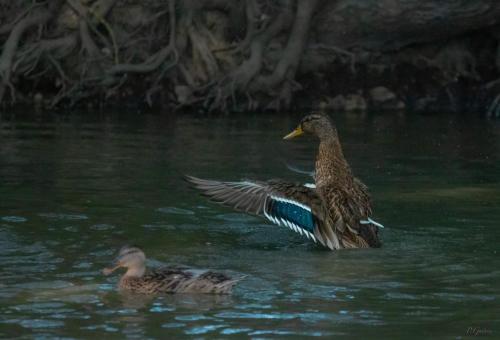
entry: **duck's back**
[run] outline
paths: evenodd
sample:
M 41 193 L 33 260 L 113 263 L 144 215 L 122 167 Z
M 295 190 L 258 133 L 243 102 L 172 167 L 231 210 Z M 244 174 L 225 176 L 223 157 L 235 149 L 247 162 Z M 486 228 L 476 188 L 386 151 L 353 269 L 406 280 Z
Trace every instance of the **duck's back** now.
M 210 271 L 204 271 L 197 276 L 191 279 L 181 283 L 180 288 L 182 292 L 189 293 L 204 293 L 223 294 L 227 294 L 231 293 L 233 285 L 240 280 L 240 278 L 234 279 L 222 273 Z
M 161 268 L 152 271 L 141 277 L 124 277 L 120 282 L 120 289 L 128 290 L 137 293 L 147 294 L 164 293 L 202 293 L 225 294 L 231 293 L 232 288 L 239 279 L 232 279 L 228 276 L 224 274 L 211 271 L 180 268 Z
M 339 234 L 343 248 L 349 248 L 380 247 L 380 241 L 378 237 L 378 228 L 371 225 L 362 224 L 361 221 L 367 220 L 372 215 L 371 200 L 366 185 L 356 178 L 352 176 L 352 181 L 347 185 L 330 185 L 324 188 L 320 188 L 321 194 L 324 199 L 336 230 Z

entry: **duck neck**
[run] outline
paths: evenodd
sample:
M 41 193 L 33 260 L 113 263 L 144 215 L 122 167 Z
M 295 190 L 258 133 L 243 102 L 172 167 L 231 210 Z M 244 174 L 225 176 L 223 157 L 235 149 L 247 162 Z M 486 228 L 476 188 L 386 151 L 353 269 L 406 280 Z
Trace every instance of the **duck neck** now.
M 330 133 L 319 135 L 320 141 L 319 149 L 316 161 L 316 183 L 317 187 L 350 181 L 352 178 L 351 170 L 343 154 L 342 148 L 336 130 L 332 128 L 332 130 L 328 132 Z
M 130 277 L 137 278 L 142 277 L 145 273 L 146 270 L 145 265 L 137 265 L 139 266 L 129 267 L 127 271 L 124 275 L 123 278 L 132 278 Z

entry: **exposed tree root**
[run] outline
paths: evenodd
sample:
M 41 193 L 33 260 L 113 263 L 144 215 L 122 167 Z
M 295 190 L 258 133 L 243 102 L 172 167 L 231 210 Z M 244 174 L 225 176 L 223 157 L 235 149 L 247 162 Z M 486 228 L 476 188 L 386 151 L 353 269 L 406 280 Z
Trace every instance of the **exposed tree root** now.
M 500 118 L 500 94 L 498 94 L 489 106 L 487 112 L 487 117 L 490 118 Z
M 237 105 L 235 92 L 240 91 L 246 93 L 248 98 L 248 87 L 250 83 L 261 71 L 263 67 L 265 50 L 270 41 L 280 33 L 289 23 L 292 10 L 292 1 L 282 0 L 281 3 L 283 9 L 272 23 L 261 33 L 252 39 L 250 46 L 250 57 L 244 61 L 234 70 L 230 72 L 229 76 L 222 79 L 213 87 L 205 101 L 205 106 L 210 110 L 220 109 L 224 110 L 228 110 L 227 103 L 228 99 L 231 99 L 234 109 Z
M 278 95 L 274 102 L 271 102 L 269 107 L 279 111 L 283 100 L 286 109 L 290 106 L 295 75 L 306 43 L 312 16 L 317 6 L 318 0 L 298 0 L 297 11 L 290 35 L 282 56 L 276 67 L 270 76 L 262 77 L 256 81 L 254 86 L 261 88 L 265 88 L 272 90 L 281 85 Z
M 176 48 L 176 25 L 175 2 L 174 0 L 169 0 L 169 21 L 170 25 L 169 40 L 169 44 L 151 56 L 149 59 L 142 63 L 138 64 L 121 64 L 115 65 L 108 70 L 108 73 L 112 75 L 120 73 L 147 73 L 156 69 L 172 54 L 174 60 L 172 66 L 178 62 L 178 54 Z
M 382 26 L 395 17 L 379 12 L 377 6 L 367 3 L 359 8 L 359 1 L 344 0 L 339 7 L 335 1 L 305 0 L 174 0 L 137 2 L 121 0 L 39 0 L 8 3 L 0 17 L 2 24 L 0 28 L 0 104 L 13 104 L 18 99 L 32 98 L 37 91 L 43 94 L 46 106 L 70 105 L 86 100 L 96 103 L 107 101 L 123 102 L 123 98 L 132 98 L 150 106 L 166 104 L 173 108 L 197 105 L 211 111 L 270 109 L 277 110 L 290 107 L 294 94 L 303 86 L 296 80 L 306 68 L 312 74 L 318 67 L 310 56 L 337 63 L 355 77 L 358 69 L 365 73 L 363 54 L 342 43 L 334 25 L 326 27 L 325 22 L 344 23 L 337 16 L 337 11 L 345 16 L 346 7 L 371 12 Z M 427 55 L 419 55 L 419 61 L 441 73 L 443 91 L 452 105 L 459 106 L 456 95 L 444 85 L 462 78 L 478 82 L 485 71 L 474 50 L 453 42 Z M 476 16 L 483 15 L 491 19 L 489 25 L 495 22 L 493 13 L 500 12 L 500 6 L 489 0 L 476 0 L 487 5 L 488 12 L 475 2 L 467 5 L 471 10 L 465 13 L 451 5 L 430 0 L 434 6 L 443 6 L 456 11 L 456 16 L 467 18 L 467 27 L 482 27 Z M 425 15 L 414 19 L 415 41 L 419 41 L 418 29 L 422 29 Z M 488 111 L 490 115 L 497 115 L 500 99 L 495 98 Z M 500 69 L 500 38 L 493 65 Z M 357 20 L 350 18 L 337 30 L 342 32 Z M 329 35 L 339 39 L 323 39 L 325 26 Z M 401 5 L 416 8 L 413 0 Z M 488 80 L 494 83 L 492 75 Z
M 54 13 L 45 8 L 38 8 L 14 25 L 7 40 L 4 45 L 2 53 L 0 56 L 0 75 L 1 79 L 0 88 L 0 103 L 2 102 L 6 89 L 9 88 L 11 92 L 12 100 L 15 103 L 15 90 L 10 80 L 11 76 L 13 59 L 17 51 L 20 40 L 25 31 L 34 26 L 43 24 L 49 20 Z

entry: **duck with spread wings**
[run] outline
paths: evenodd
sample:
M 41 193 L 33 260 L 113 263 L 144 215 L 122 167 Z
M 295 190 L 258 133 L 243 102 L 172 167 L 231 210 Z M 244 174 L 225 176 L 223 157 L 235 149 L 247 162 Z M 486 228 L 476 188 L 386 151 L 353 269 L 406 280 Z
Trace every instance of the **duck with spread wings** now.
M 279 180 L 227 182 L 202 179 L 186 175 L 186 180 L 213 200 L 244 212 L 263 216 L 275 224 L 285 226 L 317 243 L 332 250 L 350 248 L 381 247 L 378 230 L 384 226 L 372 219 L 372 208 L 370 196 L 366 186 L 354 176 L 348 163 L 344 157 L 336 128 L 328 116 L 314 113 L 304 117 L 296 129 L 283 138 L 290 139 L 305 134 L 310 134 L 319 138 L 319 149 L 315 165 L 315 185 L 306 185 L 298 183 L 291 183 Z

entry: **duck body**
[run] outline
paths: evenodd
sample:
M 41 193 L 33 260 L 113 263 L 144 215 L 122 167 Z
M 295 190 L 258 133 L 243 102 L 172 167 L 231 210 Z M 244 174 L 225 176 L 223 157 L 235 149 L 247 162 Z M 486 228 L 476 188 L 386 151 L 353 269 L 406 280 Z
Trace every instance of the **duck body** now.
M 124 275 L 120 280 L 118 286 L 120 290 L 125 291 L 142 294 L 158 294 L 181 293 L 225 294 L 231 294 L 233 286 L 241 279 L 232 279 L 228 276 L 224 274 L 210 271 L 193 270 L 174 268 L 160 268 L 146 273 L 140 277 Z
M 125 246 L 120 249 L 119 253 L 111 267 L 103 269 L 104 275 L 109 275 L 116 270 L 120 268 L 128 269 L 120 279 L 118 285 L 119 290 L 142 294 L 183 293 L 226 294 L 230 294 L 234 285 L 245 277 L 232 278 L 225 274 L 209 270 L 192 269 L 185 267 L 165 267 L 147 271 L 145 263 L 146 257 L 143 251 L 137 247 L 133 247 Z
M 344 156 L 336 129 L 328 128 L 326 133 L 320 137 L 320 143 L 315 165 L 316 171 L 316 193 L 322 201 L 326 211 L 322 214 L 326 217 L 324 222 L 333 232 L 331 239 L 335 249 L 344 248 L 357 248 L 378 247 L 382 246 L 378 237 L 378 229 L 381 225 L 371 220 L 372 210 L 372 203 L 368 188 L 362 181 L 354 176 L 350 167 Z
M 384 227 L 372 219 L 371 199 L 366 186 L 352 174 L 351 168 L 344 157 L 336 129 L 326 115 L 312 114 L 304 118 L 297 128 L 284 139 L 291 138 L 307 132 L 319 137 L 320 143 L 315 165 L 315 185 L 307 185 L 277 180 L 261 181 L 226 182 L 207 180 L 186 176 L 187 180 L 213 200 L 245 212 L 263 216 L 275 224 L 285 226 L 314 241 L 332 250 L 338 249 L 380 247 L 381 243 L 378 234 L 378 229 Z

